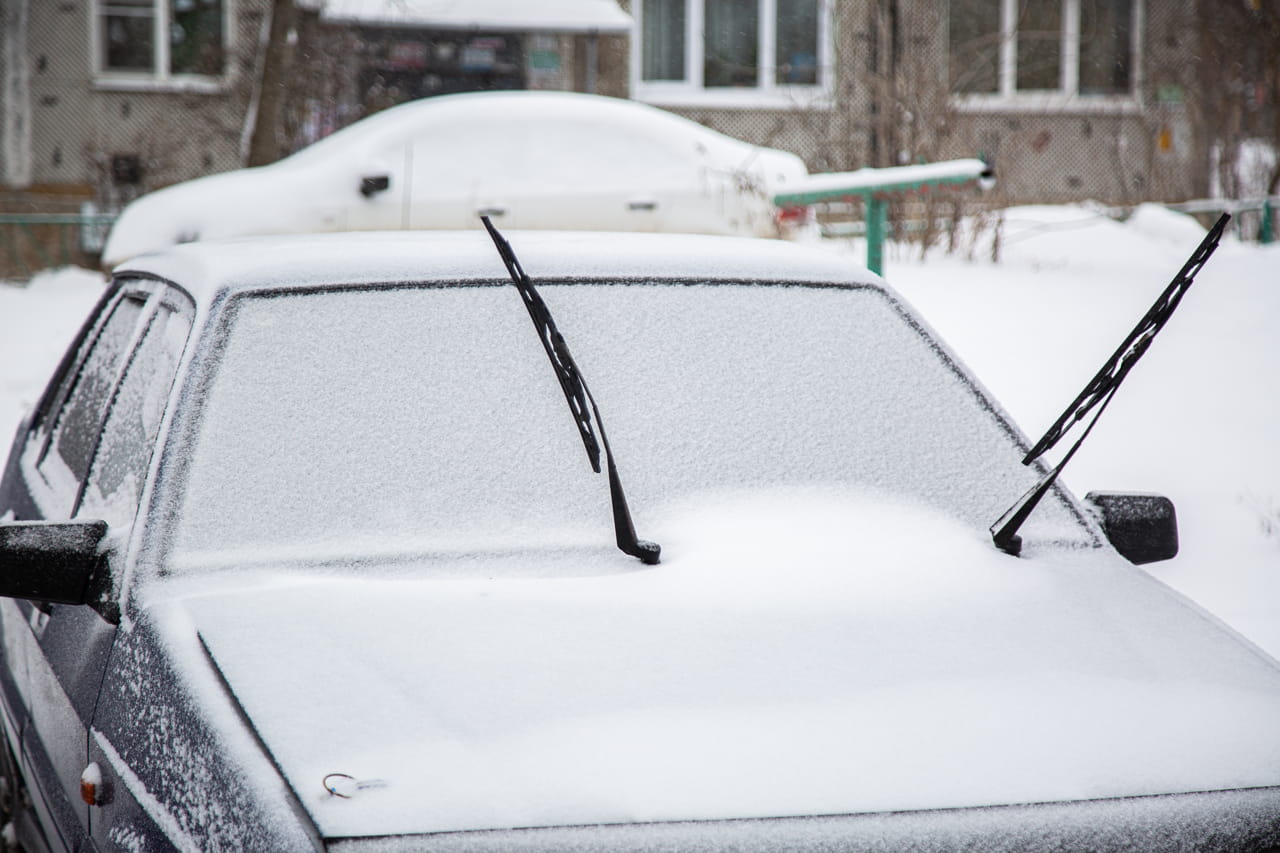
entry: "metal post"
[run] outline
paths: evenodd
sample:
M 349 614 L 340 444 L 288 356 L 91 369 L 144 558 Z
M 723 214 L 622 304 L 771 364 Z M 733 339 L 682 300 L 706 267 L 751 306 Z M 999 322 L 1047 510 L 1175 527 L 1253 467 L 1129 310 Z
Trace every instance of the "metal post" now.
M 585 82 L 584 89 L 587 94 L 596 94 L 597 85 L 598 45 L 598 38 L 595 30 L 587 34 L 585 64 Z
M 1266 198 L 1263 203 L 1261 221 L 1259 229 L 1259 243 L 1265 245 L 1273 243 L 1275 239 L 1274 234 L 1274 212 L 1270 198 Z
M 867 267 L 873 272 L 879 275 L 883 274 L 883 244 L 887 221 L 885 201 L 868 193 L 864 195 L 866 224 L 867 256 Z

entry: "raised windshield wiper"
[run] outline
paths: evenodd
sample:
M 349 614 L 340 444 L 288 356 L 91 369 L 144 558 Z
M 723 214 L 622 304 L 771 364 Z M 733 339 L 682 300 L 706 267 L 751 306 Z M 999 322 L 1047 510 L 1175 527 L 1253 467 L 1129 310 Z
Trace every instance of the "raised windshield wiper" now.
M 1022 460 L 1024 465 L 1030 464 L 1052 447 L 1093 409 L 1098 409 L 1075 443 L 1058 464 L 990 527 L 995 546 L 1015 556 L 1021 552 L 1021 539 L 1016 533 L 1083 442 L 1114 395 L 1120 384 L 1170 317 L 1201 268 L 1217 248 L 1230 215 L 1224 213 L 1212 228 L 1173 280 L 1109 359 Z
M 617 547 L 625 553 L 639 559 L 646 564 L 658 564 L 661 548 L 655 543 L 638 540 L 599 410 L 546 305 L 518 261 L 509 243 L 492 224 L 488 216 L 480 216 L 481 220 L 494 242 L 515 286 L 519 292 L 554 370 L 576 423 L 594 472 L 600 473 L 600 447 L 604 449 L 608 473 Z M 598 442 L 592 427 L 592 417 L 600 434 Z

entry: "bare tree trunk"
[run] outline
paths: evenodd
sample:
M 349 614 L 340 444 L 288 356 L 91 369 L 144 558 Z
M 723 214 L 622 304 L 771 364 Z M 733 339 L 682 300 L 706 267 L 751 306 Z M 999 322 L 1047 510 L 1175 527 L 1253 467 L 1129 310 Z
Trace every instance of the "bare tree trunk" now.
M 1263 34 L 1264 43 L 1270 47 L 1263 53 L 1265 68 L 1264 80 L 1269 84 L 1270 93 L 1271 127 L 1271 144 L 1276 157 L 1266 191 L 1268 195 L 1275 195 L 1280 192 L 1280 9 L 1274 4 L 1260 8 L 1263 25 L 1260 29 Z
M 15 188 L 24 188 L 30 185 L 32 178 L 32 123 L 30 81 L 26 63 L 27 43 L 28 0 L 10 0 L 8 4 L 0 5 L 0 54 L 3 58 L 4 66 L 0 77 L 4 87 L 0 94 L 0 161 L 0 183 Z
M 289 40 L 294 24 L 294 0 L 272 0 L 269 33 L 263 54 L 256 105 L 256 114 L 250 139 L 246 165 L 251 166 L 265 165 L 277 161 L 287 150 L 284 137 L 284 104 L 292 58 Z

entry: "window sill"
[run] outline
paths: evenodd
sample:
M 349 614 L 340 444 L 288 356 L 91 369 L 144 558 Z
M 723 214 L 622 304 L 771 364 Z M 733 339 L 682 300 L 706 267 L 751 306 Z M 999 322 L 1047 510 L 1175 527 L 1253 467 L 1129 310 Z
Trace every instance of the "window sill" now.
M 99 73 L 92 81 L 93 91 L 110 92 L 224 94 L 229 90 L 229 83 L 222 78 L 199 77 L 182 77 L 162 78 L 146 75 Z
M 1062 93 L 1045 92 L 1041 93 L 1020 93 L 1009 96 L 997 95 L 952 95 L 952 104 L 960 113 L 1006 112 L 1036 112 L 1136 114 L 1142 110 L 1142 103 L 1133 95 L 1069 95 Z
M 633 99 L 660 107 L 806 110 L 830 110 L 835 106 L 830 92 L 820 87 L 783 87 L 771 89 L 747 88 L 702 88 L 679 84 L 666 85 L 637 83 L 633 91 Z

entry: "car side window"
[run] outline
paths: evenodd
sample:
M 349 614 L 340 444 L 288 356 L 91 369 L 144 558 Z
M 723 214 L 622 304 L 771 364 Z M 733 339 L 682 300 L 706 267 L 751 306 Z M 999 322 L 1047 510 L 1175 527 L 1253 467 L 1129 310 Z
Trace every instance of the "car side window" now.
M 146 301 L 145 294 L 124 293 L 110 309 L 106 320 L 89 340 L 87 352 L 71 376 L 69 385 L 53 420 L 50 438 L 36 468 L 63 506 L 47 508 L 46 515 L 70 514 L 76 496 L 88 470 L 110 399 L 132 344 Z
M 191 327 L 191 316 L 171 301 L 160 301 L 146 326 L 140 342 L 125 366 L 123 376 L 109 404 L 97 449 L 85 483 L 77 516 L 99 518 L 113 526 L 131 524 L 137 511 L 151 457 L 181 356 Z

